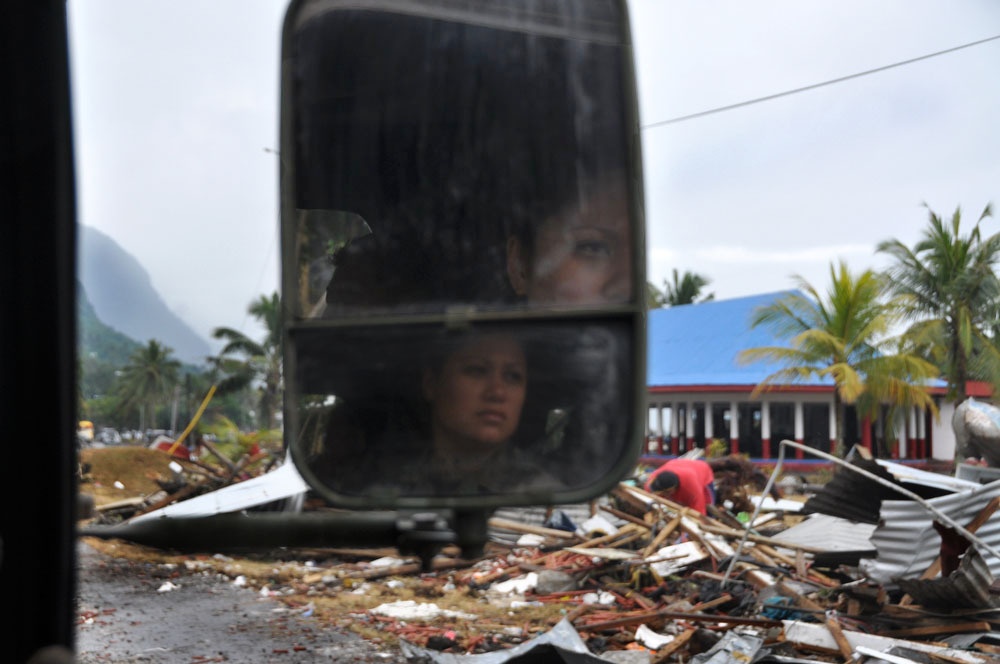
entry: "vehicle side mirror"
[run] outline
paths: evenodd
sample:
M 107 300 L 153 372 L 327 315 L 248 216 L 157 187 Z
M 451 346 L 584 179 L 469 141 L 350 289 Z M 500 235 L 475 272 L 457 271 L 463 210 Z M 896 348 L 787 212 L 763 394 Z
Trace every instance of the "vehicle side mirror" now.
M 292 457 L 307 482 L 328 501 L 348 507 L 474 507 L 579 502 L 605 492 L 633 468 L 642 446 L 645 379 L 645 274 L 642 178 L 633 67 L 626 9 L 621 0 L 368 0 L 303 0 L 293 2 L 286 15 L 282 49 L 281 189 L 282 287 L 286 383 L 285 430 Z

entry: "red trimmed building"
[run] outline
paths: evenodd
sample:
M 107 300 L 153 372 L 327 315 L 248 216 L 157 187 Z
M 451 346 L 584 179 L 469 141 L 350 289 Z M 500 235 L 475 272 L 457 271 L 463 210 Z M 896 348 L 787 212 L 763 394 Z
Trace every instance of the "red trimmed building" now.
M 776 386 L 751 399 L 752 390 L 765 378 L 779 369 L 780 365 L 764 362 L 741 364 L 735 359 L 740 351 L 754 347 L 787 345 L 764 326 L 752 328 L 750 322 L 753 311 L 794 292 L 780 292 L 653 310 L 648 313 L 648 454 L 678 455 L 695 447 L 704 447 L 714 440 L 726 441 L 731 452 L 748 454 L 757 460 L 777 457 L 779 441 L 787 439 L 830 453 L 835 447 L 835 419 L 832 381 L 813 379 L 798 383 Z M 894 427 L 887 427 L 884 418 L 859 418 L 853 407 L 847 406 L 844 445 L 860 444 L 881 458 L 954 460 L 955 442 L 950 423 L 954 405 L 944 401 L 945 383 L 937 380 L 930 389 L 940 410 L 938 416 L 917 407 L 898 419 Z M 969 383 L 969 395 L 989 400 L 990 385 L 982 383 Z

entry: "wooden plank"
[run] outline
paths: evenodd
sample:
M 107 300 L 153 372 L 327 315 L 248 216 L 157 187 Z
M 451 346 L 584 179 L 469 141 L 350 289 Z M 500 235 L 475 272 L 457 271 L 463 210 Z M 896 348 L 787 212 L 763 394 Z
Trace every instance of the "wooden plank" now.
M 688 644 L 697 631 L 697 628 L 689 628 L 680 634 L 670 643 L 656 651 L 655 655 L 650 664 L 665 664 L 675 653 Z
M 668 537 L 677 529 L 681 522 L 681 516 L 678 515 L 668 523 L 664 527 L 653 539 L 643 552 L 643 557 L 647 558 L 657 551 Z
M 839 651 L 846 662 L 852 662 L 854 649 L 848 641 L 844 634 L 834 612 L 827 612 L 825 619 L 825 623 L 837 646 Z
M 575 534 L 567 531 L 535 526 L 497 517 L 493 517 L 488 520 L 488 525 L 495 528 L 528 534 L 535 534 L 556 539 L 580 541 L 580 538 Z

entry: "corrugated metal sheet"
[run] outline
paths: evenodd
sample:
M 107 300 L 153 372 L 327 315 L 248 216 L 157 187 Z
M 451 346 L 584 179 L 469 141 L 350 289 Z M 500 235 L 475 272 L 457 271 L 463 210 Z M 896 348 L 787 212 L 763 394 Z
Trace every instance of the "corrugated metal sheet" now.
M 872 524 L 878 524 L 880 503 L 885 499 L 896 498 L 900 495 L 889 488 L 857 473 L 841 468 L 821 490 L 808 499 L 802 510 L 803 514 L 821 513 L 851 521 Z M 852 464 L 890 482 L 897 483 L 891 473 L 872 460 L 857 459 Z
M 894 462 L 878 459 L 876 463 L 890 472 L 895 479 L 914 491 L 913 486 L 907 485 L 917 485 L 946 492 L 954 492 L 975 490 L 987 482 L 981 482 L 974 479 L 964 478 L 927 471 L 922 469 Z M 915 492 L 926 497 L 925 493 Z
M 884 500 L 882 504 L 879 524 L 871 539 L 877 550 L 877 558 L 861 560 L 860 569 L 875 582 L 891 585 L 898 579 L 917 578 L 936 560 L 940 551 L 940 537 L 932 526 L 934 517 L 925 507 L 913 501 L 903 500 Z M 995 498 L 1000 497 L 1000 480 L 967 492 L 962 492 L 931 499 L 927 501 L 958 524 L 967 525 Z M 1000 511 L 978 529 L 976 536 L 995 549 L 1000 549 Z M 1000 575 L 1000 560 L 985 551 L 981 552 L 993 577 Z
M 924 607 L 946 609 L 968 609 L 991 608 L 1000 606 L 1000 598 L 990 593 L 994 578 L 982 556 L 975 549 L 971 549 L 962 559 L 958 569 L 946 578 L 919 580 L 900 579 L 898 582 L 901 589 L 912 597 L 916 603 Z
M 773 539 L 790 544 L 799 544 L 828 551 L 876 551 L 869 539 L 876 529 L 873 524 L 861 523 L 823 514 L 814 514 L 801 522 L 772 536 Z
M 881 501 L 902 498 L 901 494 L 864 476 L 841 467 L 831 480 L 805 503 L 801 513 L 821 513 L 863 523 L 878 524 Z M 858 459 L 852 460 L 852 465 L 876 475 L 926 499 L 962 491 L 972 490 L 981 485 L 949 476 L 920 470 L 905 465 L 879 460 Z

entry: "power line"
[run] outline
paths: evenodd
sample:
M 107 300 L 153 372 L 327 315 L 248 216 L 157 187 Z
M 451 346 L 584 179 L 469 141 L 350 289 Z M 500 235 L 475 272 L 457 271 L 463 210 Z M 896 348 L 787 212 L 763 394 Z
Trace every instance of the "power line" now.
M 969 48 L 1000 39 L 1000 34 L 976 41 L 906 60 L 860 72 L 814 84 L 732 104 L 652 123 L 641 127 L 645 130 L 702 117 L 759 103 L 854 79 L 925 60 Z

